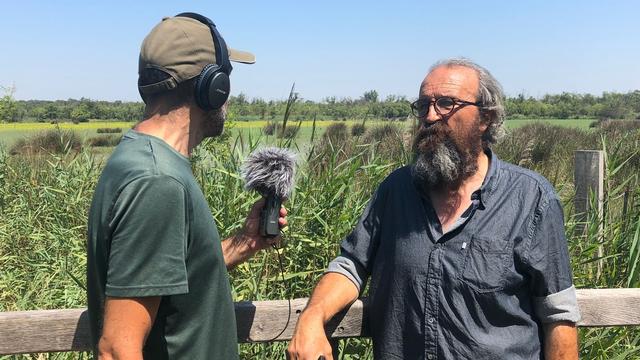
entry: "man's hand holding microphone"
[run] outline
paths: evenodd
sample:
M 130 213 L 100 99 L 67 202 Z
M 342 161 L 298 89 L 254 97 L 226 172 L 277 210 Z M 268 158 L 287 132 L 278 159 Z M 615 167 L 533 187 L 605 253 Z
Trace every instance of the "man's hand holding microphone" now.
M 278 244 L 281 239 L 280 230 L 287 226 L 287 210 L 280 204 L 290 196 L 293 186 L 296 157 L 294 153 L 286 149 L 272 147 L 258 150 L 249 155 L 243 164 L 241 170 L 241 174 L 245 182 L 245 190 L 255 190 L 264 197 L 254 203 L 246 219 L 243 227 L 236 236 L 223 241 L 222 245 L 226 266 L 230 269 L 245 261 L 261 250 Z

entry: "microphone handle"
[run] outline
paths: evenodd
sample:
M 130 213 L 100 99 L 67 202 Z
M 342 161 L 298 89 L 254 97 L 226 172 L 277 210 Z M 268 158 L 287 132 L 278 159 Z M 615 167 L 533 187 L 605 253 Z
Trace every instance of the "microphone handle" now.
M 278 197 L 272 194 L 270 194 L 266 197 L 266 201 L 261 213 L 260 226 L 260 232 L 263 237 L 273 237 L 277 236 L 280 232 L 279 221 L 279 216 L 282 200 Z

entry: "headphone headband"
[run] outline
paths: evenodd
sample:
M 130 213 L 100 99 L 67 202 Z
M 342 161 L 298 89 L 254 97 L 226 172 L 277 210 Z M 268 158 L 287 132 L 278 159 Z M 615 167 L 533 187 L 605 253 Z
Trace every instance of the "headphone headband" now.
M 213 40 L 216 64 L 220 69 L 222 71 L 228 75 L 232 72 L 232 66 L 229 57 L 226 43 L 214 24 L 209 18 L 197 13 L 189 12 L 183 12 L 175 16 L 178 17 L 184 17 L 196 20 L 208 26 L 210 30 Z

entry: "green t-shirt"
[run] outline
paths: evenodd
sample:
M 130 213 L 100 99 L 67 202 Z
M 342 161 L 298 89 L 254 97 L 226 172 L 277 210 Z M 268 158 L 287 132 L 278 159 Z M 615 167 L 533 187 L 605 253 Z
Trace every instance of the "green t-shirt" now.
M 144 353 L 145 359 L 237 359 L 236 322 L 228 275 L 224 261 L 218 232 L 210 210 L 202 192 L 193 175 L 189 160 L 160 139 L 131 130 L 125 135 L 107 162 L 96 188 L 89 216 L 87 274 L 89 316 L 93 345 L 97 345 L 101 332 L 105 297 L 135 297 L 162 296 L 157 316 L 146 342 Z

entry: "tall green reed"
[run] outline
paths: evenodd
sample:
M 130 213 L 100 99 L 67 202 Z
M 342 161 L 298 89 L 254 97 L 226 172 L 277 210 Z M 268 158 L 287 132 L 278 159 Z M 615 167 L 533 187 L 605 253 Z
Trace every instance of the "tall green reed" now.
M 308 296 L 329 261 L 338 254 L 340 241 L 351 230 L 375 188 L 387 174 L 411 160 L 410 148 L 403 129 L 389 136 L 348 138 L 341 142 L 313 135 L 315 140 L 297 138 L 287 143 L 286 139 L 229 135 L 205 141 L 195 152 L 192 160 L 194 173 L 202 186 L 222 236 L 228 236 L 239 230 L 250 207 L 259 195 L 244 191 L 238 168 L 247 154 L 266 143 L 288 146 L 302 152 L 295 190 L 285 205 L 289 210 L 289 228 L 285 231 L 283 248 L 279 250 L 284 262 L 284 283 L 281 278 L 275 250 L 266 251 L 231 272 L 234 300 L 282 299 Z M 0 153 L 0 269 L 0 311 L 84 307 L 85 303 L 84 283 L 86 218 L 91 198 L 102 164 L 88 151 L 58 155 L 22 157 Z M 547 161 L 534 162 L 530 165 L 547 177 L 555 178 L 565 206 L 568 236 L 576 286 L 584 288 L 640 286 L 640 192 L 638 188 L 637 135 L 629 134 L 624 137 L 606 137 L 604 142 L 594 142 L 607 151 L 607 187 L 605 215 L 600 218 L 592 212 L 591 224 L 605 223 L 603 236 L 599 236 L 595 224 L 590 227 L 585 237 L 573 236 L 572 177 L 573 165 L 570 159 L 558 160 L 557 151 L 566 155 L 567 144 L 560 150 L 555 148 Z M 582 359 L 633 358 L 640 346 L 638 330 L 633 328 L 580 329 Z M 286 343 L 240 345 L 242 359 L 282 359 Z M 341 359 L 372 359 L 370 342 L 361 338 L 340 341 Z M 513 143 L 511 148 L 499 145 L 496 150 L 501 158 L 516 158 L 523 149 Z M 63 359 L 88 358 L 86 353 L 8 357 Z M 535 143 L 553 131 L 546 129 L 537 134 L 526 135 Z M 594 259 L 598 245 L 604 247 L 604 259 Z M 603 262 L 603 270 L 598 278 L 596 269 L 598 260 Z M 570 139 L 558 139 L 582 147 Z

